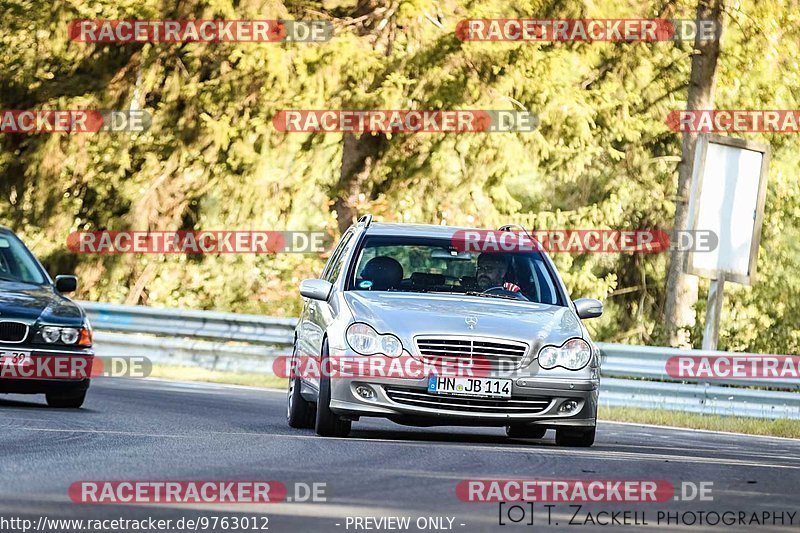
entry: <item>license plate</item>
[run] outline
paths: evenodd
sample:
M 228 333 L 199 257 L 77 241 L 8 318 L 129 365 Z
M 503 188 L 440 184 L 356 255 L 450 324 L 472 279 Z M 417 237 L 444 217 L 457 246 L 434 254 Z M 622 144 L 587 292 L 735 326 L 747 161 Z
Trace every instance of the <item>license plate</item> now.
M 451 377 L 430 376 L 428 383 L 428 392 L 435 394 L 443 394 L 486 397 L 506 398 L 510 398 L 512 389 L 511 380 L 503 379 L 477 378 Z
M 31 361 L 31 353 L 26 351 L 6 350 L 0 350 L 0 365 L 5 366 L 21 366 L 28 365 Z

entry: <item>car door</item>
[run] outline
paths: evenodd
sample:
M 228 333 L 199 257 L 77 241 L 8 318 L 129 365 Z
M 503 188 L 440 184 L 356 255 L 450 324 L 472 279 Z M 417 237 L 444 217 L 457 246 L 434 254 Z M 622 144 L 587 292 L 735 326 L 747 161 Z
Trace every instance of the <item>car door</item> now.
M 321 354 L 324 335 L 328 325 L 333 319 L 331 306 L 326 302 L 305 298 L 303 315 L 300 326 L 302 332 L 298 344 L 298 353 L 315 360 L 319 369 L 319 358 Z M 323 271 L 321 278 L 335 285 L 343 265 L 346 260 L 354 240 L 353 231 L 348 230 L 342 238 Z M 318 385 L 317 376 L 309 375 L 306 381 Z

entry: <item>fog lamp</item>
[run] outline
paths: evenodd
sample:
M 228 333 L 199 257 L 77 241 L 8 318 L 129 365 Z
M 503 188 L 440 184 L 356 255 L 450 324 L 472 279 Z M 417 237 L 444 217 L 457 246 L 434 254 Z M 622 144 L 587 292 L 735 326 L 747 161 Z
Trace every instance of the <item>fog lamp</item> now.
M 573 413 L 578 407 L 578 402 L 574 400 L 568 400 L 563 403 L 559 408 L 558 412 L 562 414 Z
M 375 394 L 374 390 L 370 387 L 365 385 L 360 385 L 355 388 L 357 394 L 362 398 L 367 400 L 371 400 L 375 398 Z

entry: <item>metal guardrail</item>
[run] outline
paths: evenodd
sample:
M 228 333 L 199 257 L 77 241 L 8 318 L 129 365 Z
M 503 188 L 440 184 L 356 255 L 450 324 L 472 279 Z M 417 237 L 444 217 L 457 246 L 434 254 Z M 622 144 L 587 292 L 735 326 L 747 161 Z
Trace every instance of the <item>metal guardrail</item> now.
M 703 383 L 702 379 L 675 378 L 668 375 L 666 369 L 667 362 L 671 357 L 684 356 L 720 356 L 743 355 L 724 351 L 688 350 L 675 348 L 601 343 L 597 343 L 603 355 L 602 366 L 602 372 L 603 376 L 664 381 Z M 800 378 L 784 378 L 777 380 L 758 378 L 713 378 L 713 385 L 726 385 L 759 387 L 800 391 Z
M 602 406 L 644 409 L 661 409 L 711 415 L 769 418 L 800 419 L 800 393 L 747 388 L 729 387 L 705 384 L 690 384 L 609 378 L 602 378 L 599 399 Z
M 83 301 L 79 303 L 86 311 L 94 328 L 100 331 L 107 331 L 129 333 L 138 333 L 218 340 L 238 341 L 258 344 L 287 345 L 291 344 L 293 331 L 297 321 L 292 318 L 279 318 L 244 314 L 157 308 L 144 306 L 118 305 Z
M 87 312 L 95 330 L 96 351 L 101 355 L 143 355 L 156 362 L 200 366 L 205 368 L 271 374 L 273 359 L 279 355 L 288 355 L 297 319 L 238 314 L 79 302 Z M 598 343 L 603 355 L 600 404 L 606 406 L 660 409 L 706 414 L 772 418 L 800 419 L 800 379 L 767 380 L 763 379 L 714 379 L 713 384 L 697 380 L 678 380 L 667 375 L 665 365 L 669 357 L 681 355 L 734 355 L 727 352 L 714 352 L 668 348 Z M 764 390 L 785 388 L 789 391 Z
M 255 373 L 272 375 L 273 361 L 276 356 L 289 354 L 288 347 L 273 347 L 225 342 L 213 342 L 195 339 L 116 333 L 104 331 L 94 331 L 95 349 L 98 355 L 110 357 L 145 357 L 157 363 L 199 367 L 213 370 Z

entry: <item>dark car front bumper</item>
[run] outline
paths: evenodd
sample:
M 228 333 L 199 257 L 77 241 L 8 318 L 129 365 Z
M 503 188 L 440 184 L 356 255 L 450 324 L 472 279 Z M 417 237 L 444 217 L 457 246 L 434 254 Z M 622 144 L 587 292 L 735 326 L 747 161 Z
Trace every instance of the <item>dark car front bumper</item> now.
M 0 393 L 27 394 L 37 394 L 79 392 L 85 391 L 89 388 L 91 380 L 91 364 L 94 360 L 94 351 L 89 348 L 75 348 L 43 349 L 37 346 L 14 344 L 0 344 L 0 351 L 17 351 L 30 352 L 32 362 L 31 366 L 35 368 L 38 361 L 49 358 L 56 358 L 63 361 L 68 361 L 80 359 L 89 365 L 86 370 L 75 375 L 59 375 L 58 371 L 51 375 L 31 370 L 24 372 L 17 368 L 0 365 Z M 45 366 L 53 368 L 53 364 Z
M 80 380 L 65 380 L 23 379 L 0 379 L 0 393 L 23 394 L 38 394 L 80 392 L 87 390 L 90 385 L 91 379 L 87 378 Z

